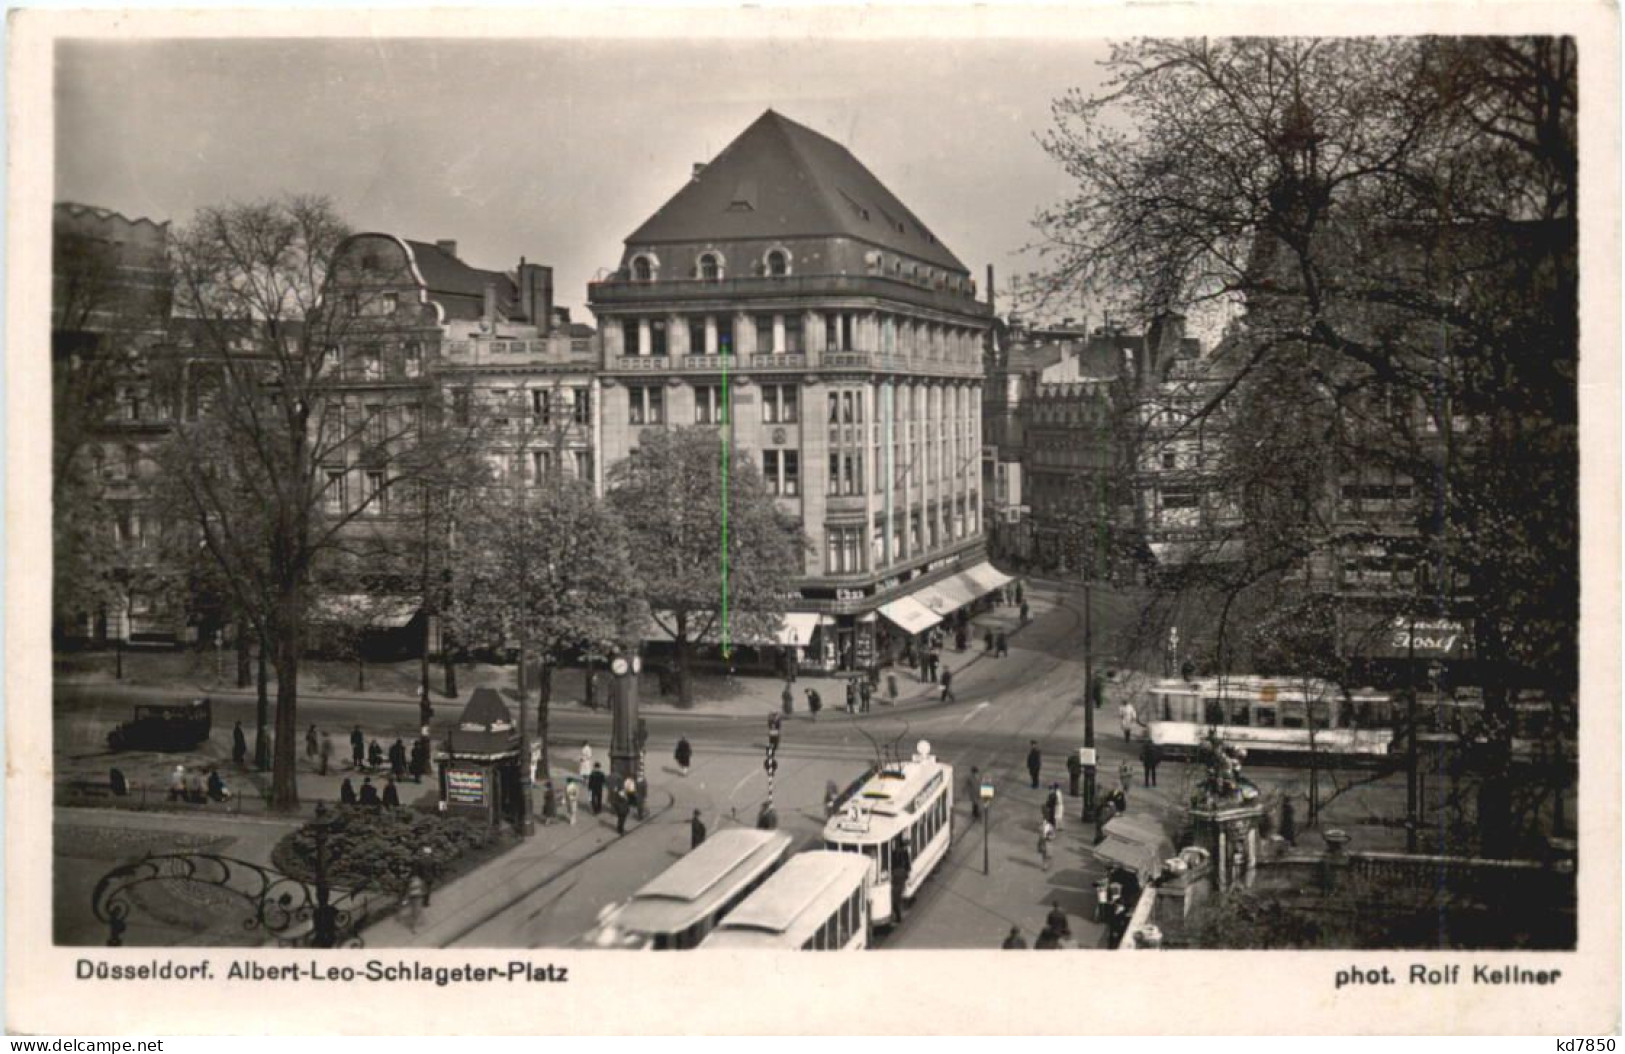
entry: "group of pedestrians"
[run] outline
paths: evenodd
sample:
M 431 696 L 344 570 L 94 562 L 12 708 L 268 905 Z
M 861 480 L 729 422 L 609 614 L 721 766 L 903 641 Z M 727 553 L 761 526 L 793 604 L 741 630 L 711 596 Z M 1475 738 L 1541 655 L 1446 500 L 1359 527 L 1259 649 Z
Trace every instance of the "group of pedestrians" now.
M 170 774 L 168 782 L 168 797 L 170 801 L 203 804 L 229 801 L 233 793 L 217 768 L 189 767 L 177 764 Z M 121 796 L 128 792 L 128 783 L 121 770 L 114 768 L 110 777 L 114 793 Z
M 409 776 L 419 784 L 430 770 L 431 761 L 429 741 L 421 736 L 414 739 L 410 748 L 400 736 L 386 749 L 376 738 L 369 739 L 357 723 L 350 732 L 349 739 L 351 750 L 350 771 L 365 774 L 375 774 L 387 771 L 390 779 L 399 783 Z M 331 733 L 311 724 L 305 735 L 305 757 L 318 773 L 325 775 L 334 762 L 334 746 Z
M 866 713 L 871 712 L 873 687 L 867 676 L 848 677 L 845 690 L 846 700 L 846 709 L 849 714 Z
M 1046 916 L 1045 923 L 1033 947 L 1036 950 L 1056 950 L 1077 949 L 1079 946 L 1071 931 L 1069 919 L 1057 901 L 1052 901 L 1051 911 Z M 1028 945 L 1019 926 L 1012 926 L 1002 945 L 1003 950 L 1026 950 Z
M 566 810 L 570 823 L 574 824 L 580 793 L 579 787 L 583 782 L 587 788 L 590 809 L 594 816 L 600 815 L 608 798 L 608 806 L 616 818 L 617 835 L 625 835 L 627 822 L 634 814 L 640 822 L 646 818 L 647 786 L 628 774 L 618 785 L 612 783 L 601 762 L 596 760 L 590 743 L 583 742 L 578 758 L 577 778 L 567 780 L 564 794 Z M 692 749 L 684 738 L 679 745 L 678 760 L 685 776 L 692 760 Z
M 355 786 L 351 777 L 347 776 L 342 779 L 339 790 L 340 804 L 346 806 L 359 806 L 371 808 L 398 808 L 402 805 L 398 787 L 393 776 L 385 776 L 382 793 L 369 776 L 363 776 L 359 791 Z

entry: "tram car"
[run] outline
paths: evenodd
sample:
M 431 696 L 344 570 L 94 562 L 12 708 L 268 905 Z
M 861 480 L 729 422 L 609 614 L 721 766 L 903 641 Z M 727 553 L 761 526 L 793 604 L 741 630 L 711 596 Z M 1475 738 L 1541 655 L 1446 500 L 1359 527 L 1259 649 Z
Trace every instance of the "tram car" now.
M 1331 683 L 1312 679 L 1234 676 L 1193 680 L 1162 679 L 1149 689 L 1148 712 L 1141 715 L 1152 741 L 1167 758 L 1193 758 L 1211 735 L 1224 744 L 1245 749 L 1252 764 L 1301 762 L 1311 755 L 1353 763 L 1376 763 L 1392 754 L 1396 738 L 1388 717 L 1393 712 L 1390 694 L 1369 689 L 1346 691 Z
M 900 895 L 906 900 L 913 897 L 946 856 L 952 837 L 954 776 L 952 767 L 935 759 L 928 742 L 920 741 L 911 760 L 885 763 L 872 770 L 840 802 L 823 830 L 824 849 L 862 855 L 870 859 L 869 918 L 874 927 L 888 927 L 893 921 L 894 849 L 906 844 L 911 865 Z

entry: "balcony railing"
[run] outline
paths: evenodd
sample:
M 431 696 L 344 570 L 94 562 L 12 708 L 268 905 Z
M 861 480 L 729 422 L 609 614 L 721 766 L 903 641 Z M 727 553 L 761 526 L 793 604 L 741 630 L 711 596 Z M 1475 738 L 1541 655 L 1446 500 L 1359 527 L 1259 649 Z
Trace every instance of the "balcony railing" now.
M 484 339 L 448 341 L 441 345 L 442 356 L 448 364 L 473 366 L 492 365 L 577 365 L 587 367 L 596 366 L 597 356 L 592 340 L 585 338 L 554 339 L 537 338 L 533 339 Z
M 662 371 L 672 369 L 672 357 L 663 355 L 659 356 L 623 356 L 614 357 L 611 361 L 613 369 L 636 371 Z
M 991 317 L 992 308 L 968 293 L 933 288 L 892 277 L 876 275 L 807 275 L 799 276 L 731 278 L 713 281 L 694 279 L 635 282 L 624 278 L 589 283 L 589 302 L 594 305 L 613 306 L 685 301 L 855 296 L 876 297 L 978 317 Z
M 773 353 L 757 353 L 750 356 L 750 364 L 753 369 L 773 368 L 792 369 L 806 369 L 809 357 L 801 353 Z

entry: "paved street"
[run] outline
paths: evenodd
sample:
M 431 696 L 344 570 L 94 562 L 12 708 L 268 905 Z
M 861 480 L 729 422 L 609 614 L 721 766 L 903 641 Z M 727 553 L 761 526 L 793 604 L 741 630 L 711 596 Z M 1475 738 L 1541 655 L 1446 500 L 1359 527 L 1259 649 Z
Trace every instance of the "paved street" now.
M 906 755 L 921 738 L 956 770 L 954 845 L 903 924 L 880 938 L 881 948 L 996 947 L 1014 925 L 1032 942 L 1052 902 L 1068 913 L 1081 946 L 1098 947 L 1103 935 L 1090 921 L 1093 880 L 1102 873 L 1088 849 L 1093 831 L 1070 796 L 1051 867 L 1041 870 L 1036 850 L 1041 800 L 1051 780 L 1066 784 L 1065 756 L 1084 742 L 1081 594 L 1055 583 L 1031 583 L 1034 622 L 1012 634 L 1007 658 L 984 653 L 978 640 L 967 653 L 950 653 L 956 699 L 944 705 L 935 689 L 900 671 L 899 701 L 854 718 L 841 709 L 838 681 L 804 678 L 798 689 L 817 683 L 827 704 L 815 722 L 800 699 L 784 734 L 774 798 L 781 824 L 803 848 L 818 844 L 827 782 L 845 786 L 872 763 L 881 747 Z M 439 890 L 415 933 L 392 918 L 367 932 L 369 946 L 561 946 L 589 930 L 603 906 L 625 898 L 689 849 L 689 817 L 698 808 L 711 832 L 732 824 L 751 824 L 767 791 L 762 763 L 766 712 L 776 707 L 779 681 L 742 678 L 727 705 L 686 712 L 648 708 L 651 814 L 618 837 L 610 813 L 539 828 L 535 837 Z M 55 693 L 60 767 L 95 780 L 110 762 L 101 741 L 109 724 L 125 717 L 134 698 L 174 696 L 159 689 L 63 685 Z M 349 754 L 346 731 L 355 722 L 384 744 L 415 733 L 416 706 L 412 700 L 314 694 L 301 699 L 301 724 L 332 728 L 341 759 Z M 583 740 L 607 756 L 609 715 L 566 703 L 556 708 L 551 721 L 554 772 L 570 771 Z M 1123 744 L 1116 722 L 1116 694 L 1134 689 L 1113 683 L 1096 719 L 1102 786 L 1113 786 L 1125 757 L 1138 775 L 1138 744 Z M 1112 654 L 1137 613 L 1135 597 L 1096 589 L 1094 617 L 1098 652 Z M 78 831 L 75 853 L 108 857 L 106 830 L 120 825 L 114 810 L 58 809 L 60 826 Z M 139 828 L 158 838 L 164 828 L 232 834 L 234 819 L 224 807 L 209 806 L 207 818 L 157 811 L 139 813 Z M 1185 767 L 1170 762 L 1157 789 L 1134 788 L 1131 809 L 1165 815 L 1188 795 Z M 252 720 L 253 697 L 231 693 L 216 696 L 215 732 L 205 752 L 227 766 L 231 722 Z M 267 864 L 274 840 L 252 799 L 244 801 L 232 852 Z M 972 824 L 964 787 L 972 765 L 995 782 L 997 795 L 990 828 Z M 1394 807 L 1404 789 L 1389 780 L 1344 799 L 1349 819 Z M 307 804 L 336 798 L 343 762 L 326 776 L 301 771 L 301 793 Z M 1037 741 L 1045 760 L 1040 789 L 1032 789 L 1024 769 L 1028 741 Z M 670 757 L 678 736 L 688 737 L 696 756 L 690 776 L 681 777 Z M 1302 779 L 1295 770 L 1253 770 L 1266 783 Z M 433 797 L 433 783 L 403 785 L 403 798 Z M 58 890 L 73 905 L 86 898 L 82 882 Z M 1009 608 L 982 617 L 987 624 L 1014 623 Z M 93 925 L 68 921 L 76 936 L 92 936 Z

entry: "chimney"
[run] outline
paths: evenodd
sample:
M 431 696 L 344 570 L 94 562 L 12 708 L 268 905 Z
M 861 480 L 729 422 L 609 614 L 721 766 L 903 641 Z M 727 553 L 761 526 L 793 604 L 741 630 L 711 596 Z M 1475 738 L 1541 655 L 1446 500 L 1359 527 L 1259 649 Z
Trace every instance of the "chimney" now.
M 693 162 L 691 180 L 698 180 L 706 167 L 706 162 Z
M 522 311 L 527 320 L 537 327 L 540 336 L 548 336 L 551 332 L 554 321 L 552 268 L 548 266 L 527 263 L 522 260 L 519 271 L 519 283 Z
M 995 273 L 993 264 L 989 263 L 986 268 L 986 282 L 987 300 L 990 310 L 996 312 L 995 301 Z
M 437 240 L 435 243 L 437 249 L 453 258 L 457 258 L 457 244 L 456 240 Z

